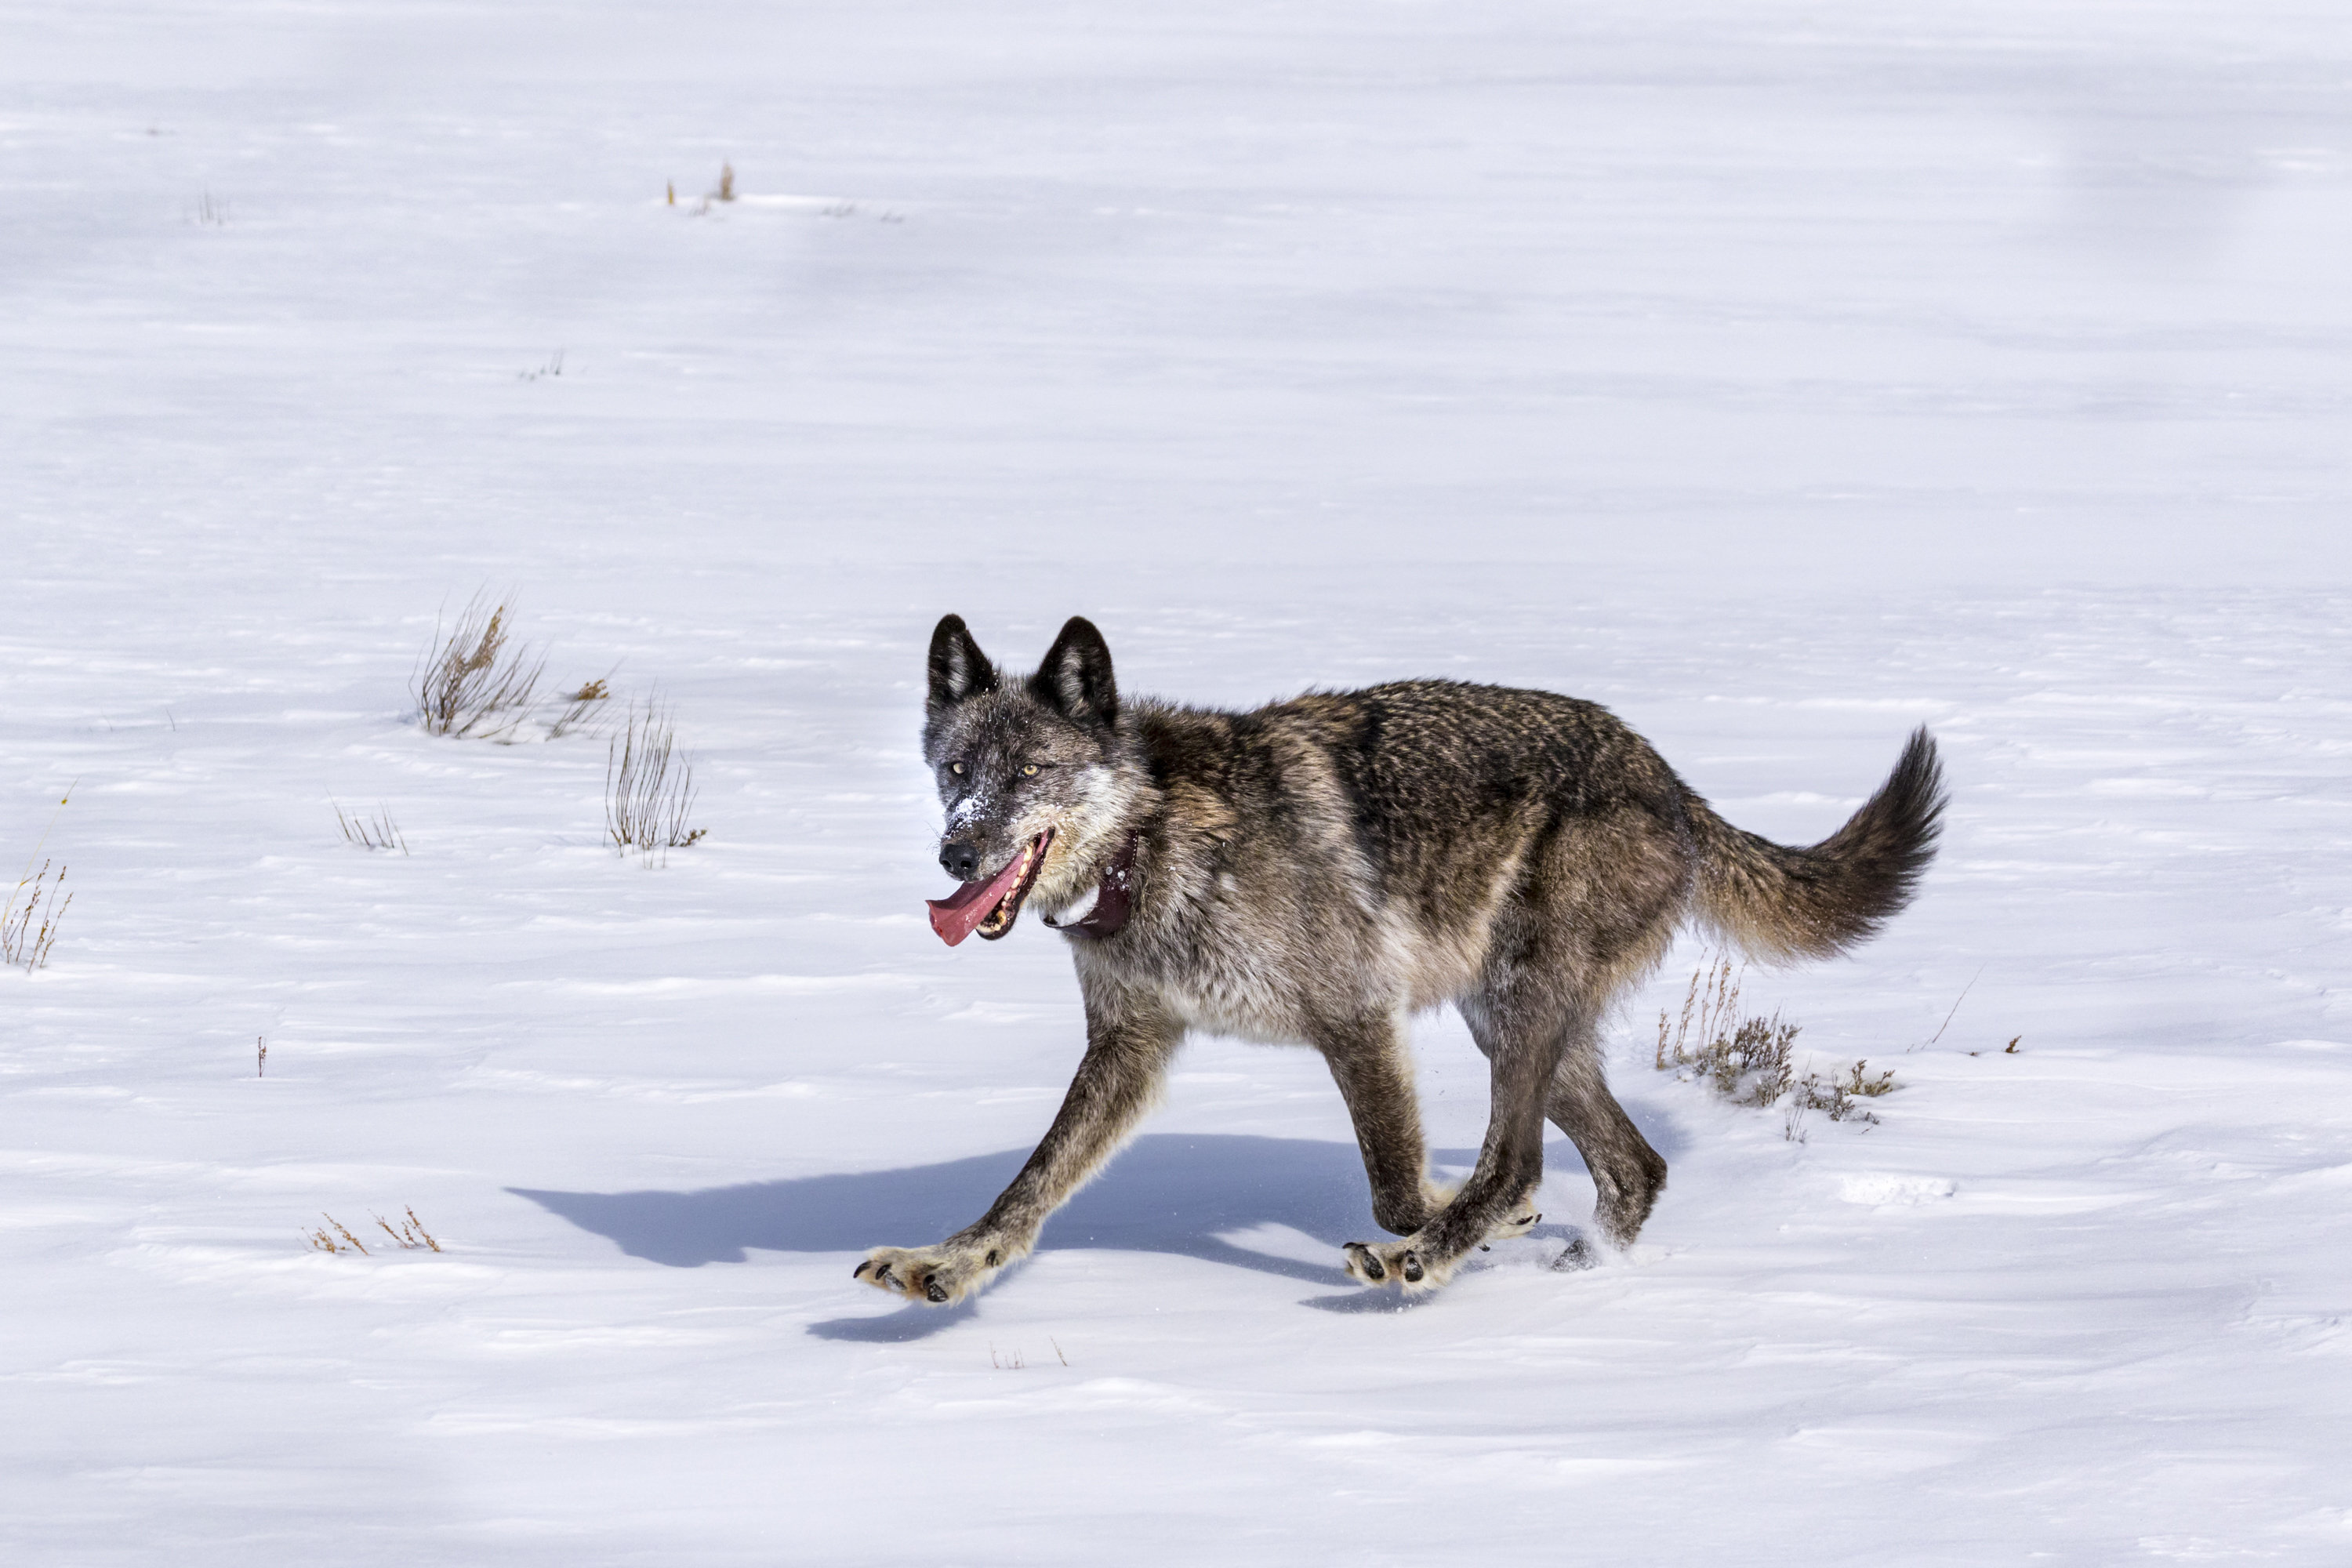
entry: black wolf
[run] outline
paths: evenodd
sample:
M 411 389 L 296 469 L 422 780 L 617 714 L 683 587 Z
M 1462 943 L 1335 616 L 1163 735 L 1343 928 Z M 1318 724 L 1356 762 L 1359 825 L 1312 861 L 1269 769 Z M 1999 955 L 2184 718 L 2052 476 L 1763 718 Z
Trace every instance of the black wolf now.
M 1862 942 L 1907 902 L 1932 857 L 1945 800 L 1933 739 L 1915 731 L 1890 777 L 1841 830 L 1809 849 L 1781 847 L 1726 824 L 1643 740 L 1601 706 L 1544 692 L 1425 679 L 1304 697 L 1241 713 L 1120 699 L 1103 636 L 1085 618 L 1070 619 L 1034 675 L 1017 679 L 992 665 L 960 617 L 949 615 L 931 638 L 923 748 L 948 813 L 940 862 L 964 888 L 931 910 L 946 941 L 1003 937 L 1030 903 L 1069 943 L 1084 1002 L 1089 1045 L 1056 1119 L 1022 1172 L 979 1221 L 932 1247 L 875 1249 L 856 1275 L 915 1300 L 954 1302 L 1032 1248 L 1042 1224 L 1129 1135 L 1189 1028 L 1310 1046 L 1324 1056 L 1354 1121 L 1380 1225 L 1403 1239 L 1347 1246 L 1346 1268 L 1364 1282 L 1434 1289 L 1481 1243 L 1532 1226 L 1546 1117 L 1575 1142 L 1597 1186 L 1596 1228 L 1613 1244 L 1629 1243 L 1648 1216 L 1667 1169 L 1607 1089 L 1595 1031 L 1616 995 L 1656 963 L 1685 921 L 1697 921 L 1760 958 L 1822 957 Z M 1491 1119 L 1474 1174 L 1451 1194 L 1429 1181 L 1402 1027 L 1409 1014 L 1451 1000 L 1492 1066 Z

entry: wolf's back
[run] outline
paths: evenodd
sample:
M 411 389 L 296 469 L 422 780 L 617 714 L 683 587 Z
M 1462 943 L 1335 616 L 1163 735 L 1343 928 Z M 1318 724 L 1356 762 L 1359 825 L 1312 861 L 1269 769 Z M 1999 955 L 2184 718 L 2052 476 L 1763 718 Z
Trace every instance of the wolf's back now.
M 1699 916 L 1732 942 L 1759 959 L 1775 960 L 1831 956 L 1865 941 L 1909 901 L 1934 854 L 1946 798 L 1935 742 L 1924 727 L 1912 733 L 1893 772 L 1874 795 L 1834 835 L 1809 847 L 1783 847 L 1727 824 L 1694 793 L 1686 793 L 1686 807 L 1701 848 L 1695 898 Z

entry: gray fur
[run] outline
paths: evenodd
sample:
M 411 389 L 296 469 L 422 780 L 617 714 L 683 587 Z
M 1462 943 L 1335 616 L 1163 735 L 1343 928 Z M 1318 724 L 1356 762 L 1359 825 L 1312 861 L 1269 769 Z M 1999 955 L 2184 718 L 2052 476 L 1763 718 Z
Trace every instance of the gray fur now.
M 960 617 L 949 616 L 934 633 L 923 746 L 949 813 L 941 860 L 982 881 L 1043 841 L 1044 864 L 979 934 L 1002 936 L 1024 907 L 1076 918 L 1130 845 L 1129 915 L 1112 935 L 1067 931 L 1086 1012 L 1089 1045 L 1059 1113 L 1030 1161 L 982 1218 L 933 1247 L 875 1249 L 856 1274 L 916 1300 L 956 1301 L 1032 1248 L 1043 1222 L 1130 1136 L 1188 1029 L 1307 1045 L 1324 1056 L 1354 1122 L 1380 1224 L 1403 1239 L 1347 1247 L 1348 1270 L 1365 1282 L 1434 1289 L 1482 1242 L 1531 1226 L 1547 1118 L 1574 1142 L 1594 1178 L 1597 1229 L 1620 1247 L 1640 1231 L 1667 1169 L 1606 1087 L 1597 1032 L 1612 1002 L 1662 958 L 1678 929 L 1695 920 L 1761 957 L 1825 956 L 1864 941 L 1907 901 L 1932 855 L 1944 798 L 1933 740 L 1915 732 L 1892 776 L 1836 835 L 1811 848 L 1782 847 L 1727 825 L 1633 732 L 1600 706 L 1543 692 L 1429 680 L 1306 696 L 1242 714 L 1120 699 L 1100 633 L 1074 617 L 1034 677 L 1015 680 L 989 663 Z M 1429 1182 L 1403 1026 L 1408 1014 L 1451 1001 L 1492 1068 L 1491 1122 L 1472 1176 L 1450 1194 Z

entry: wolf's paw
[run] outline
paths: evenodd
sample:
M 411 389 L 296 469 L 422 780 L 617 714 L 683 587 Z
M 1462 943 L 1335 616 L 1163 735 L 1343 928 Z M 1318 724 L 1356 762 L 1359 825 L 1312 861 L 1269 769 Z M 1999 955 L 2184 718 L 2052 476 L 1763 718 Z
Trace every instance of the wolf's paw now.
M 1451 1277 L 1451 1266 L 1441 1266 L 1423 1253 L 1412 1237 L 1400 1242 L 1376 1244 L 1349 1243 L 1342 1248 L 1347 1272 L 1360 1282 L 1374 1285 L 1393 1285 L 1409 1293 L 1436 1289 Z
M 924 1248 L 874 1248 L 853 1272 L 853 1277 L 912 1301 L 950 1306 L 983 1285 L 1011 1257 L 1005 1248 L 945 1243 Z
M 1526 1235 L 1543 1218 L 1542 1213 L 1528 1205 L 1521 1205 L 1518 1209 L 1491 1230 L 1487 1237 L 1488 1242 L 1516 1238 Z
M 1579 1231 L 1570 1239 L 1566 1248 L 1550 1266 L 1554 1270 L 1565 1272 L 1581 1271 L 1598 1267 L 1601 1260 L 1600 1251 L 1584 1233 Z

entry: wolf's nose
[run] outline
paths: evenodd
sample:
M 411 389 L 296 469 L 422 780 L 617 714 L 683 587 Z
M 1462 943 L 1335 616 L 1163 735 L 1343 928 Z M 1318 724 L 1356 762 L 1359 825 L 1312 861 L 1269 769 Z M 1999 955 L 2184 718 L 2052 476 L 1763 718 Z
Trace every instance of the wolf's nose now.
M 976 847 L 965 842 L 954 841 L 944 845 L 940 855 L 940 862 L 949 874 L 961 881 L 971 881 L 976 877 L 979 861 Z

